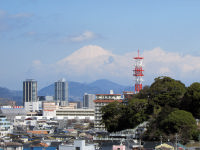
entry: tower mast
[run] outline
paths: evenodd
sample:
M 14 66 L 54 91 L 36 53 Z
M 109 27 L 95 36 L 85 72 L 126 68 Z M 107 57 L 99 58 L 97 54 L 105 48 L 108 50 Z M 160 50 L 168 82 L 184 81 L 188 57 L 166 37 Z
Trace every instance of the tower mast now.
M 143 81 L 142 77 L 144 76 L 143 73 L 144 69 L 143 71 L 143 61 L 144 57 L 140 57 L 139 54 L 139 48 L 138 50 L 138 56 L 136 57 L 134 57 L 136 64 L 135 62 L 135 67 L 133 71 L 133 75 L 135 78 L 135 93 L 139 93 L 139 92 L 142 88 L 142 81 Z

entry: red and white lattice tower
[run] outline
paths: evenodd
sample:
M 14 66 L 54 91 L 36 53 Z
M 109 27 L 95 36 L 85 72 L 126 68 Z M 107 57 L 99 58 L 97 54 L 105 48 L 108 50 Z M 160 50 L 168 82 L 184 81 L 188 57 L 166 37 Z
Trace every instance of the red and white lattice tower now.
M 139 48 L 138 51 L 138 55 L 139 56 L 135 57 L 134 58 L 136 62 L 135 65 L 135 69 L 133 71 L 133 75 L 135 78 L 135 93 L 139 93 L 139 92 L 142 88 L 142 81 L 143 81 L 142 77 L 144 76 L 143 73 L 144 69 L 143 71 L 143 61 L 144 57 L 140 57 L 139 54 Z

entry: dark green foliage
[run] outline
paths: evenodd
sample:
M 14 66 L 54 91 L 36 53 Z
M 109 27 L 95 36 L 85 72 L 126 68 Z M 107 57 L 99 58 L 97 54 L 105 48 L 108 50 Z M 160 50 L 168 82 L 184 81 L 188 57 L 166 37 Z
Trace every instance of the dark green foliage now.
M 183 110 L 178 110 L 174 111 L 167 115 L 168 116 L 164 118 L 160 123 L 161 128 L 164 132 L 165 131 L 165 129 L 168 134 L 173 133 L 179 133 L 181 130 L 186 129 L 191 129 L 189 130 L 195 129 L 196 125 L 196 122 L 194 118 L 190 112 L 187 112 Z
M 133 99 L 129 101 L 128 102 L 127 106 L 125 106 L 125 110 L 124 108 L 122 118 L 125 123 L 126 121 L 126 127 L 125 129 L 129 128 L 133 128 L 140 124 L 141 123 L 147 120 L 148 116 L 148 114 L 146 114 L 146 113 L 148 106 L 147 100 L 143 99 Z
M 180 138 L 185 142 L 189 141 L 193 136 L 195 132 L 197 129 L 196 121 L 195 120 L 191 113 L 183 110 L 178 110 L 171 112 L 167 117 L 163 119 L 160 123 L 161 130 L 168 134 L 168 135 L 171 134 L 178 133 Z
M 151 119 L 150 121 L 149 119 L 149 126 L 147 131 L 144 135 L 143 138 L 146 140 L 159 140 L 161 135 L 163 136 L 165 133 L 165 131 L 163 131 L 161 126 L 160 124 L 163 120 L 165 118 L 172 112 L 179 109 L 175 108 L 173 108 L 167 105 L 161 109 L 160 107 L 160 111 L 156 114 L 158 115 L 154 115 Z
M 152 120 L 151 120 L 147 131 L 144 135 L 143 138 L 146 140 L 153 140 L 157 139 L 158 140 L 161 135 L 164 139 L 166 139 L 173 140 L 175 136 L 176 132 L 179 136 L 179 140 L 180 139 L 182 143 L 185 143 L 197 136 L 197 131 L 198 133 L 196 122 L 194 118 L 191 113 L 183 110 L 179 110 L 176 108 L 171 108 L 168 106 L 164 108 L 163 108 L 161 112 L 159 114 L 157 118 L 152 118 Z
M 101 111 L 103 112 L 102 119 L 102 123 L 104 123 L 106 127 L 109 132 L 118 131 L 119 129 L 118 130 L 119 126 L 118 128 L 120 118 L 122 114 L 122 109 L 123 111 L 122 107 L 123 107 L 119 102 L 115 101 L 115 102 L 110 103 L 107 105 L 103 107 L 102 107 Z
M 200 83 L 196 82 L 192 84 L 187 88 L 187 92 L 186 92 L 181 105 L 182 105 L 183 109 L 184 109 L 191 112 L 196 118 L 200 118 Z
M 160 125 L 160 122 L 164 121 L 162 120 L 164 119 L 172 112 L 178 110 L 178 108 L 174 108 L 167 105 L 166 106 L 162 108 L 162 109 L 158 115 L 158 117 L 156 119 L 158 125 Z
M 150 87 L 148 86 L 144 86 L 142 90 L 135 96 L 140 99 L 144 99 L 149 98 L 150 94 Z
M 144 121 L 147 120 L 148 116 L 146 113 L 145 114 L 148 105 L 147 100 L 143 99 L 133 99 L 128 102 L 128 105 L 123 105 L 122 103 L 114 102 L 102 107 L 102 114 L 103 112 L 102 119 L 102 123 L 104 123 L 106 127 L 106 129 L 110 132 L 114 132 L 129 128 L 133 128 L 135 127 Z
M 181 100 L 183 97 L 186 91 L 186 88 L 184 84 L 179 81 L 173 79 L 169 77 L 160 77 L 156 78 L 154 83 L 150 86 L 150 97 L 154 102 L 155 103 L 161 106 L 170 105 L 168 106 L 175 107 L 179 107 Z
M 160 140 L 160 136 L 162 136 L 163 140 L 174 140 L 177 133 L 182 143 L 185 143 L 192 139 L 197 140 L 200 132 L 197 128 L 196 122 L 194 117 L 200 118 L 200 83 L 193 83 L 190 87 L 186 88 L 184 84 L 177 80 L 175 80 L 169 77 L 158 77 L 151 86 L 145 86 L 138 94 L 134 95 L 132 99 L 128 101 L 127 105 L 123 105 L 118 103 L 112 110 L 109 117 L 104 115 L 103 121 L 106 125 L 110 132 L 117 131 L 129 128 L 133 128 L 135 127 L 144 121 L 149 120 L 149 125 L 147 131 L 143 136 L 143 140 Z M 183 108 L 185 110 L 179 110 Z M 114 120 L 118 118 L 118 121 Z M 108 121 L 110 118 L 111 122 Z

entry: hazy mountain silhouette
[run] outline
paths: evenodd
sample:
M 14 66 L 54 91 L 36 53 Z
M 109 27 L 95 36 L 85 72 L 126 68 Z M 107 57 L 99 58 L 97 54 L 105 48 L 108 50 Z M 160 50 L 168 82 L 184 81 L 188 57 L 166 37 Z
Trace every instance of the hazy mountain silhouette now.
M 133 87 L 132 87 L 121 85 L 105 79 L 99 79 L 101 80 L 97 80 L 91 83 L 83 83 L 70 81 L 68 82 L 69 90 L 69 100 L 72 101 L 82 101 L 84 93 L 93 94 L 108 94 L 112 89 L 114 92 L 114 94 L 122 94 L 124 90 L 125 91 L 132 91 L 133 89 Z M 6 88 L 0 87 L 0 98 L 3 98 L 16 101 L 17 105 L 22 105 L 23 93 L 22 91 L 18 91 L 10 90 Z M 48 86 L 45 87 L 38 91 L 38 96 L 54 96 L 54 83 L 53 83 Z
M 124 90 L 125 91 L 129 91 L 134 88 L 132 88 L 128 86 L 124 86 L 110 81 L 105 79 L 99 79 L 101 80 L 97 80 L 91 83 L 83 83 L 70 81 L 68 82 L 69 90 L 69 99 L 73 101 L 77 101 L 82 100 L 84 93 L 93 94 L 107 94 L 111 91 L 109 90 L 113 90 L 115 94 L 122 94 Z M 38 95 L 42 96 L 51 95 L 53 96 L 54 94 L 54 83 L 50 85 L 41 89 L 38 93 Z

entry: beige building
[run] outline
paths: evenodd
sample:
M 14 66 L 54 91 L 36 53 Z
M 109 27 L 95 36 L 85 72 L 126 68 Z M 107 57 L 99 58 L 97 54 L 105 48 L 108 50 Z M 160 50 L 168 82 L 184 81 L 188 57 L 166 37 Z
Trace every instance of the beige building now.
M 95 106 L 95 118 L 94 125 L 95 129 L 100 130 L 105 130 L 105 125 L 101 124 L 102 117 L 101 108 L 106 105 L 110 103 L 115 101 L 122 102 L 121 94 L 113 94 L 113 92 L 110 93 L 112 94 L 96 94 L 96 99 L 94 100 Z
M 69 106 L 60 107 L 58 103 L 51 101 L 47 102 L 43 102 L 43 116 L 48 117 L 46 116 L 57 117 L 64 117 L 70 119 L 87 119 L 94 120 L 94 109 L 77 109 L 77 103 L 69 103 Z
M 56 102 L 50 101 L 46 101 L 44 102 L 43 103 L 43 116 L 54 116 L 52 117 L 56 116 L 56 111 L 59 107 L 59 106 Z
M 87 119 L 94 120 L 94 109 L 68 109 L 60 107 L 57 111 L 56 109 L 56 115 L 57 117 L 62 116 L 67 117 L 69 119 Z

